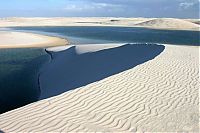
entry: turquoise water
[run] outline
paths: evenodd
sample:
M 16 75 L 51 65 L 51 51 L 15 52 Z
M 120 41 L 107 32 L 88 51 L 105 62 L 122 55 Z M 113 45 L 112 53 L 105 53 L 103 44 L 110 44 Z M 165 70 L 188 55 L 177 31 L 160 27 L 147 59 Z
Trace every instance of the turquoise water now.
M 32 48 L 25 48 L 27 49 L 21 48 L 23 49 L 0 49 L 0 113 L 2 113 L 30 103 L 38 100 L 40 96 L 40 87 L 38 82 L 39 71 L 41 67 L 45 62 L 49 61 L 49 57 L 46 53 L 44 49 Z
M 200 33 L 199 31 L 195 31 L 173 30 L 166 30 L 150 29 L 144 28 L 122 27 L 90 27 L 86 26 L 80 27 L 75 27 L 71 26 L 73 27 L 21 27 L 13 28 L 11 29 L 18 30 L 22 30 L 35 32 L 39 32 L 43 34 L 58 36 L 65 38 L 66 38 L 73 44 L 84 44 L 105 43 L 112 43 L 110 42 L 117 43 L 159 43 L 168 44 L 189 45 L 196 45 L 196 46 L 200 45 Z

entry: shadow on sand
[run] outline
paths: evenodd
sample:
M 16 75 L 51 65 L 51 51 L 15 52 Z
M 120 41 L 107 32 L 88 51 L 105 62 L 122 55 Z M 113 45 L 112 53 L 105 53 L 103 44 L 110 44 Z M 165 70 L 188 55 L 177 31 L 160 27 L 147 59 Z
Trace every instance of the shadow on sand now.
M 56 53 L 51 51 L 51 56 L 53 57 L 52 62 L 44 67 L 40 77 L 41 99 L 48 98 L 62 93 L 94 82 L 124 71 L 132 68 L 136 66 L 154 58 L 158 55 L 163 51 L 165 47 L 161 45 L 134 45 L 128 44 L 116 48 L 101 50 L 101 51 L 79 54 L 77 54 L 75 46 L 68 49 L 64 51 Z

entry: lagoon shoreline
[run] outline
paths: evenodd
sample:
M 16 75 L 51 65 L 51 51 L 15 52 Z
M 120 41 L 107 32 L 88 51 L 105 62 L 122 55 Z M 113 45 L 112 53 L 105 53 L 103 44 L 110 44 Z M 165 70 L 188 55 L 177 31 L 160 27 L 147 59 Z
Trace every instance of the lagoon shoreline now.
M 9 31 L 0 31 L 0 49 L 11 48 L 42 48 L 47 47 L 58 46 L 67 45 L 68 43 L 69 42 L 65 39 L 62 39 L 57 37 L 53 37 L 42 35 L 30 33 Z

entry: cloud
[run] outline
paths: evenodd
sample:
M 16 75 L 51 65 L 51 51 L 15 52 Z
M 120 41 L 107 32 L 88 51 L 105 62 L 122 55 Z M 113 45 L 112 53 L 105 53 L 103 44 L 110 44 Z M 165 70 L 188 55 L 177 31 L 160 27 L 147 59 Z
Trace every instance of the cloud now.
M 70 16 L 91 17 L 89 16 L 96 17 L 166 17 L 189 18 L 199 18 L 199 0 L 10 0 L 4 1 L 2 0 L 0 7 L 0 16 L 25 16 L 21 14 L 26 13 L 26 16 L 47 16 L 51 17 L 52 16 Z M 5 14 L 9 13 L 9 15 Z
M 197 18 L 198 16 L 197 2 L 199 2 L 199 0 L 66 0 L 65 6 L 62 8 L 66 13 L 67 14 L 73 14 L 76 16 L 100 16 L 105 17 L 109 16 L 114 17 L 168 17 L 189 18 Z
M 93 10 L 97 10 L 106 8 L 110 9 L 109 8 L 111 9 L 112 8 L 118 8 L 122 6 L 113 4 L 105 3 L 94 3 L 90 2 L 92 3 L 74 3 L 68 4 L 62 9 L 69 11 L 82 11 Z
M 184 2 L 179 4 L 180 9 L 187 9 L 192 7 L 192 5 L 193 7 L 195 3 L 191 2 Z

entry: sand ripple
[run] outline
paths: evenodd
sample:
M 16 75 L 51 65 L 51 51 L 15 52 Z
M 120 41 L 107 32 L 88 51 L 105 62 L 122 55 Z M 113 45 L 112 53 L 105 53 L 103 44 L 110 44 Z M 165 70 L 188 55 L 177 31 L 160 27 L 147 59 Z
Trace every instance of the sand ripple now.
M 16 110 L 0 115 L 0 129 L 6 132 L 27 132 L 31 131 L 38 132 L 47 132 L 51 131 L 62 132 L 78 131 L 89 132 L 91 131 L 114 132 L 154 131 L 165 132 L 185 131 L 198 132 L 199 124 L 199 106 L 199 95 L 198 91 L 199 87 L 198 77 L 199 71 L 198 47 L 178 46 L 166 46 L 165 50 L 158 56 L 154 59 L 138 66 L 115 75 L 74 90 L 65 93 L 55 97 L 34 103 Z

